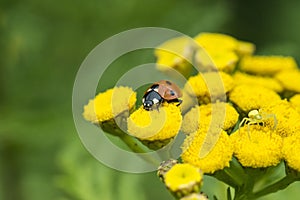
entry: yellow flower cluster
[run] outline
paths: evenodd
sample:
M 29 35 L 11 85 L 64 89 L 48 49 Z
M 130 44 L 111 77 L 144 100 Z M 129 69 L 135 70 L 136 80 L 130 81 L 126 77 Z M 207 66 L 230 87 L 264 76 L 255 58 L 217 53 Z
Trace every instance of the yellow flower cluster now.
M 200 33 L 194 37 L 194 41 L 187 37 L 180 37 L 169 40 L 156 48 L 155 53 L 157 60 L 157 68 L 162 71 L 166 72 L 170 71 L 170 68 L 177 70 L 186 76 L 190 73 L 192 65 L 190 64 L 195 64 L 199 71 L 222 71 L 230 73 L 234 70 L 238 62 L 243 56 L 250 55 L 254 52 L 255 48 L 254 44 L 248 42 L 240 41 L 228 35 L 217 33 Z M 195 61 L 195 63 L 190 63 L 186 60 Z
M 219 128 L 215 127 L 200 127 L 197 131 L 187 136 L 182 147 L 183 151 L 181 155 L 182 160 L 195 166 L 200 168 L 204 173 L 213 173 L 218 170 L 222 169 L 229 166 L 229 163 L 232 157 L 233 151 L 232 143 L 230 141 L 229 137 L 226 132 Z M 209 143 L 209 148 L 213 144 L 214 136 L 216 136 L 217 140 L 212 149 L 209 149 L 209 152 L 205 152 L 206 156 L 202 157 L 202 152 L 205 147 L 205 142 Z
M 274 77 L 282 84 L 282 85 L 285 90 L 294 92 L 299 93 L 300 93 L 300 70 L 285 70 L 280 72 Z
M 281 137 L 285 137 L 290 136 L 295 134 L 299 134 L 300 130 L 300 115 L 297 111 L 291 104 L 291 103 L 286 100 L 282 100 L 275 102 L 271 102 L 263 107 L 263 111 L 267 113 L 270 113 L 275 114 L 276 117 L 278 122 L 277 123 L 276 129 L 275 133 L 281 136 Z
M 169 189 L 174 192 L 195 181 L 195 169 L 191 167 L 199 168 L 205 173 L 213 173 L 229 166 L 234 155 L 243 167 L 262 168 L 277 165 L 283 158 L 291 168 L 300 171 L 300 160 L 297 156 L 300 149 L 300 72 L 295 61 L 292 57 L 275 56 L 262 56 L 252 55 L 256 47 L 251 43 L 240 41 L 228 35 L 209 33 L 202 33 L 193 38 L 199 47 L 193 45 L 188 37 L 175 38 L 164 43 L 155 51 L 158 69 L 165 72 L 175 69 L 185 75 L 188 79 L 183 89 L 183 102 L 182 107 L 165 101 L 157 110 L 148 111 L 141 107 L 136 110 L 129 116 L 130 111 L 134 110 L 136 99 L 136 93 L 128 87 L 117 87 L 99 94 L 84 107 L 83 117 L 87 120 L 95 124 L 111 120 L 123 113 L 127 113 L 126 127 L 130 135 L 140 140 L 151 149 L 159 149 L 168 143 L 177 135 L 180 130 L 185 133 L 185 138 L 182 148 L 181 158 L 184 164 L 177 164 L 165 173 L 165 181 Z M 192 64 L 195 64 L 199 72 L 193 76 L 189 75 Z M 186 59 L 196 62 L 190 64 Z M 284 99 L 288 96 L 293 98 Z
M 282 157 L 281 151 L 282 147 L 282 138 L 277 135 L 272 133 L 270 129 L 263 129 L 259 127 L 253 126 L 250 127 L 250 139 L 248 133 L 248 128 L 245 126 L 240 129 L 241 130 L 236 132 L 230 136 L 230 140 L 234 148 L 234 154 L 238 159 L 241 164 L 245 167 L 260 168 L 266 167 L 273 166 L 277 165 L 280 161 Z
M 198 100 L 200 104 L 205 104 L 213 102 L 215 102 L 219 99 L 221 99 L 226 96 L 226 95 L 234 86 L 234 82 L 231 76 L 223 72 L 208 72 L 204 73 L 199 73 L 198 75 L 190 77 L 184 88 L 184 89 L 189 96 L 193 97 L 197 97 Z
M 165 175 L 165 183 L 168 188 L 173 192 L 179 192 L 177 191 L 183 192 L 186 194 L 199 191 L 202 184 L 203 176 L 203 175 L 199 168 L 197 168 L 187 163 L 182 164 L 181 163 L 174 165 Z
M 226 131 L 229 130 L 234 127 L 238 120 L 239 115 L 233 106 L 228 103 L 221 102 L 217 102 L 217 103 L 198 106 L 193 107 L 189 112 L 185 114 L 182 124 L 181 129 L 185 134 L 190 134 L 198 130 L 200 126 L 204 127 L 210 125 L 217 126 L 221 128 Z
M 130 116 L 128 120 L 128 132 L 133 136 L 144 142 L 152 149 L 157 149 L 163 146 L 176 136 L 180 129 L 182 118 L 180 108 L 174 104 L 165 103 L 158 110 L 148 111 L 141 107 L 133 113 Z
M 252 74 L 261 75 L 274 75 L 279 72 L 288 70 L 297 69 L 297 65 L 295 61 L 292 57 L 274 56 L 246 56 L 241 60 L 240 64 L 240 68 L 241 70 Z
M 257 76 L 244 73 L 240 72 L 236 72 L 233 76 L 233 79 L 236 85 L 249 85 L 249 86 L 253 85 L 257 85 L 262 86 L 269 89 L 273 90 L 275 92 L 279 93 L 283 91 L 283 87 L 280 83 L 280 82 L 273 78 L 264 76 Z
M 168 41 L 167 41 L 156 48 L 155 52 L 156 58 L 157 56 L 156 66 L 158 70 L 168 73 L 170 73 L 172 68 L 179 71 L 180 72 L 185 75 L 188 75 L 191 69 L 191 63 L 193 52 L 193 48 L 191 44 L 190 38 L 186 37 L 177 37 L 179 38 L 174 38 Z
M 254 47 L 249 43 L 241 42 L 232 37 L 228 35 L 216 33 L 201 33 L 194 38 L 198 45 L 203 48 L 203 51 L 200 47 L 196 53 L 195 58 L 198 67 L 201 67 L 200 71 L 205 70 L 205 71 L 218 70 L 223 71 L 229 73 L 233 71 L 239 59 L 238 55 L 251 54 Z M 208 58 L 205 54 L 209 54 Z
M 292 168 L 300 172 L 300 158 L 299 154 L 300 150 L 300 138 L 299 134 L 295 134 L 295 135 L 288 137 L 284 138 L 283 144 L 283 148 L 282 150 L 284 159 L 286 160 L 288 165 Z
M 235 51 L 237 48 L 238 50 L 238 40 L 228 35 L 217 33 L 200 33 L 194 38 L 196 42 L 204 48 L 208 50 L 215 50 L 217 49 Z
M 114 118 L 122 113 L 126 111 L 128 111 L 134 108 L 136 101 L 136 94 L 131 88 L 127 87 L 121 87 L 123 86 L 119 87 L 116 87 L 112 89 L 108 89 L 108 90 L 102 93 L 99 93 L 94 99 L 90 100 L 88 104 L 84 106 L 84 109 L 83 116 L 86 120 L 96 124 L 102 122 L 113 119 Z
M 236 105 L 237 105 L 239 109 L 246 113 L 254 109 L 258 109 L 267 105 L 273 102 L 277 102 L 281 99 L 279 95 L 275 92 L 272 90 L 262 86 L 258 85 L 254 85 L 242 84 L 244 85 L 239 85 L 237 86 L 230 92 L 229 97 L 230 101 L 231 101 Z

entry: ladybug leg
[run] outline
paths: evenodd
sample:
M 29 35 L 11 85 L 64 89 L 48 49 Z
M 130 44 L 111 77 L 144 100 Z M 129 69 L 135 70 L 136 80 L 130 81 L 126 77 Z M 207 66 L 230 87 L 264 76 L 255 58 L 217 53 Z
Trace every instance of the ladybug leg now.
M 178 100 L 178 104 L 175 106 L 179 106 L 182 102 L 182 100 L 180 99 L 176 99 Z
M 172 99 L 174 100 L 170 100 L 166 102 L 170 103 L 174 102 L 172 103 L 179 103 L 175 105 L 178 106 L 182 103 L 182 100 L 180 99 Z
M 156 105 L 156 109 L 159 113 L 159 108 L 161 104 L 162 103 L 157 103 Z

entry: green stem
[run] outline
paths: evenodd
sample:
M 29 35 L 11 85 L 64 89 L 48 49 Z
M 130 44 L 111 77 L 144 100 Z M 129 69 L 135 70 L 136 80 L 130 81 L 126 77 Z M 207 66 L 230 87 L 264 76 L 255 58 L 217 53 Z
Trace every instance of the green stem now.
M 142 148 L 141 148 L 135 139 L 130 136 L 129 135 L 124 133 L 125 134 L 119 135 L 119 136 L 122 141 L 134 152 L 137 153 L 146 153 L 146 151 Z
M 145 160 L 157 166 L 159 166 L 160 162 L 153 157 L 149 155 L 145 154 L 148 153 L 142 148 L 140 146 L 134 138 L 129 135 L 124 133 L 124 134 L 119 135 L 120 139 L 134 152 L 136 153 Z

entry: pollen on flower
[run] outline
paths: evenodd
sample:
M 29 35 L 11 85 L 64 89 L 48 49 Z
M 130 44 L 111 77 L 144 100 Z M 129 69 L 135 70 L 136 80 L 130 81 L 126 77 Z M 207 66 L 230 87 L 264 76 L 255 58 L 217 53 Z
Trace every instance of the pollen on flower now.
M 121 87 L 115 87 L 97 95 L 94 99 L 90 100 L 88 104 L 84 106 L 84 110 L 83 115 L 86 120 L 95 123 L 103 122 L 112 119 L 125 111 L 129 111 L 130 110 L 135 106 L 136 98 L 136 94 L 131 88 L 127 87 L 119 86 Z
M 284 70 L 297 69 L 297 65 L 294 59 L 295 58 L 290 57 L 278 56 L 246 56 L 241 60 L 240 65 L 240 70 L 255 74 L 264 75 L 273 75 L 279 72 Z
M 180 108 L 174 104 L 164 103 L 158 110 L 148 111 L 141 107 L 130 115 L 128 119 L 128 132 L 133 136 L 141 140 L 151 141 L 162 140 L 170 139 L 177 135 L 177 134 L 180 129 L 182 118 Z
M 277 74 L 276 74 L 275 78 L 280 82 L 285 90 L 295 92 L 300 93 L 300 70 L 285 70 L 287 71 L 283 71 Z
M 214 125 L 219 127 L 226 131 L 229 130 L 234 127 L 238 120 L 239 115 L 233 106 L 228 103 L 221 102 L 217 102 L 217 103 L 198 106 L 193 107 L 188 113 L 186 113 L 183 119 L 181 130 L 186 134 L 190 134 L 196 131 L 201 126 L 207 126 L 211 124 L 215 124 Z
M 201 71 L 223 71 L 229 73 L 231 73 L 234 69 L 239 58 L 238 57 L 235 52 L 226 50 L 211 49 L 210 48 L 206 49 L 204 50 L 206 51 L 198 50 L 195 56 L 195 61 L 196 59 L 197 64 L 200 68 L 198 69 Z M 209 56 L 205 55 L 208 54 Z
M 194 38 L 197 43 L 201 46 L 207 50 L 214 49 L 220 50 L 220 49 L 232 51 L 236 50 L 238 46 L 238 40 L 230 36 L 225 34 L 215 33 L 201 33 L 195 37 Z
M 234 148 L 234 155 L 244 167 L 248 167 L 257 168 L 264 167 L 275 166 L 279 163 L 282 158 L 282 154 L 281 150 L 282 146 L 282 138 L 274 133 L 269 129 L 262 127 L 258 125 L 253 125 L 248 132 L 248 128 L 245 126 L 240 128 L 240 130 L 230 135 L 230 141 Z M 249 137 L 249 133 L 250 135 L 250 139 Z
M 187 136 L 184 142 L 182 147 L 183 151 L 181 155 L 183 162 L 188 163 L 200 168 L 204 173 L 213 173 L 218 170 L 222 169 L 229 166 L 229 163 L 232 158 L 233 148 L 230 142 L 229 137 L 226 132 L 219 128 L 215 127 L 200 127 L 197 131 Z M 214 136 L 218 137 L 216 144 L 212 148 L 210 152 L 204 157 L 200 157 L 201 149 L 207 136 Z M 209 143 L 212 141 L 205 141 Z
M 280 97 L 277 93 L 270 89 L 257 85 L 248 85 L 244 84 L 242 85 L 237 86 L 230 92 L 229 96 L 230 100 L 235 104 L 243 111 L 247 113 L 251 110 L 256 109 L 258 109 L 273 102 L 276 102 L 282 99 Z
M 190 77 L 185 85 L 184 89 L 189 95 L 193 97 L 197 97 L 200 104 L 205 103 L 205 104 L 209 103 L 214 102 L 223 98 L 225 98 L 226 93 L 228 93 L 234 86 L 234 82 L 231 76 L 223 72 L 208 72 L 204 73 L 199 73 L 198 75 Z
M 275 115 L 277 120 L 277 124 L 276 126 L 275 133 L 283 137 L 292 136 L 290 135 L 298 134 L 300 131 L 300 115 L 291 103 L 286 100 L 282 100 L 280 101 L 274 102 L 264 106 L 262 110 L 267 113 L 271 113 Z
M 168 189 L 169 189 L 173 192 L 181 192 L 185 194 L 187 194 L 195 192 L 199 192 L 200 188 L 202 184 L 203 175 L 199 168 L 196 167 L 187 163 L 181 163 L 174 165 L 165 175 L 165 183 Z
M 191 44 L 191 39 L 187 37 L 177 37 L 179 38 L 174 38 L 167 41 L 156 48 L 155 53 L 155 54 L 157 58 L 157 65 L 156 65 L 158 69 L 164 72 L 169 72 L 170 68 L 173 68 L 185 75 L 189 73 L 191 69 L 191 65 L 188 60 L 190 60 L 191 61 L 193 53 L 193 47 Z
M 282 91 L 283 89 L 282 85 L 275 79 L 273 78 L 261 76 L 257 76 L 239 72 L 238 72 L 233 75 L 234 82 L 235 80 L 236 85 L 240 85 L 244 84 L 251 85 L 259 85 L 270 89 L 278 93 Z
M 299 134 L 288 137 L 284 138 L 283 144 L 283 148 L 282 150 L 284 159 L 290 167 L 300 172 L 300 159 L 299 155 L 300 149 L 300 139 Z

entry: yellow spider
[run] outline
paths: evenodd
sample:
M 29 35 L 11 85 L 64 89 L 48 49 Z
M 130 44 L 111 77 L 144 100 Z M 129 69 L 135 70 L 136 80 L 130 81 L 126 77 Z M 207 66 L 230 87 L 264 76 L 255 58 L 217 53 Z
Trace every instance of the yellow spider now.
M 271 114 L 262 112 L 263 111 L 258 110 L 254 109 L 256 110 L 252 110 L 248 113 L 248 117 L 244 117 L 240 123 L 239 126 L 239 131 L 243 124 L 247 124 L 248 127 L 247 128 L 249 138 L 250 140 L 250 133 L 249 135 L 250 129 L 250 125 L 255 124 L 262 124 L 264 127 L 265 120 L 268 119 L 273 118 L 274 122 L 274 125 L 272 130 L 276 130 L 275 129 L 277 125 L 277 119 L 275 114 Z

